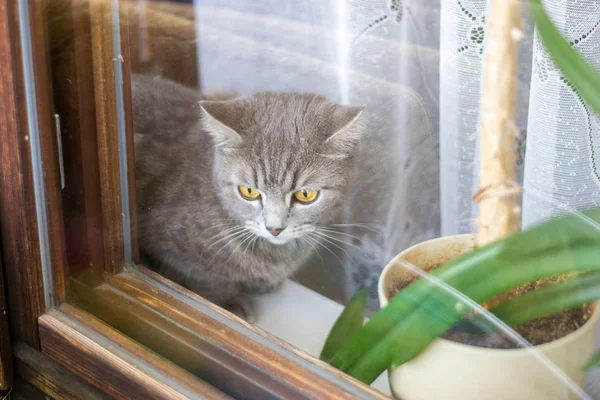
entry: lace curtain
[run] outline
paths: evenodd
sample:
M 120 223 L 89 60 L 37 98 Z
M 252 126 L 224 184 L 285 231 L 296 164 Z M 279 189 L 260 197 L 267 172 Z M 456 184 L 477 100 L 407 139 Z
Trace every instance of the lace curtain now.
M 523 222 L 526 226 L 559 213 L 600 205 L 600 119 L 585 103 L 552 62 L 536 34 L 533 55 L 528 130 L 527 151 L 525 162 Z M 590 63 L 600 70 L 600 1 L 552 0 L 543 2 L 548 13 L 571 43 Z
M 346 201 L 344 219 L 349 224 L 362 224 L 364 229 L 349 230 L 345 233 L 361 240 L 347 245 L 329 246 L 332 254 L 322 250 L 323 262 L 315 264 L 296 279 L 331 298 L 345 301 L 362 286 L 370 289 L 370 307 L 377 308 L 376 284 L 381 269 L 398 251 L 433 237 L 473 231 L 477 210 L 470 199 L 477 185 L 479 105 L 487 7 L 487 0 L 315 0 L 293 1 L 269 0 L 195 0 L 199 56 L 199 73 L 204 91 L 229 89 L 241 94 L 262 90 L 307 91 L 319 93 L 343 104 L 367 104 L 364 118 L 369 134 L 357 169 L 371 172 L 361 179 Z M 520 48 L 518 111 L 514 132 L 518 139 L 519 177 L 524 188 L 522 223 L 526 226 L 565 211 L 600 205 L 600 121 L 555 67 L 528 21 Z M 545 8 L 575 47 L 600 70 L 600 0 L 544 0 Z M 360 202 L 365 197 L 380 201 Z
M 472 200 L 472 196 L 478 185 L 479 113 L 487 4 L 487 0 L 455 1 L 442 1 L 441 9 L 440 84 L 440 129 L 441 199 L 441 223 L 443 235 L 473 232 L 478 211 L 476 205 Z M 517 169 L 518 177 L 523 175 L 523 161 L 527 124 L 531 62 L 532 27 L 529 23 L 525 28 L 525 35 L 520 45 L 518 84 L 517 115 L 515 130 L 519 153 Z
M 519 145 L 519 172 L 524 175 L 521 183 L 524 189 L 523 204 L 523 223 L 525 227 L 566 211 L 572 211 L 600 205 L 600 180 L 598 155 L 600 143 L 600 127 L 598 118 L 581 99 L 552 62 L 530 23 L 526 23 L 526 33 L 520 49 L 519 90 L 515 131 Z M 480 38 L 485 32 L 486 0 L 468 1 L 443 1 L 441 31 L 441 120 L 440 129 L 441 147 L 442 235 L 472 232 L 477 211 L 470 199 L 477 181 L 477 146 L 479 114 L 479 96 L 483 42 Z M 598 29 L 600 22 L 600 2 L 593 0 L 545 0 L 543 4 L 556 24 L 587 60 L 600 69 L 600 39 Z

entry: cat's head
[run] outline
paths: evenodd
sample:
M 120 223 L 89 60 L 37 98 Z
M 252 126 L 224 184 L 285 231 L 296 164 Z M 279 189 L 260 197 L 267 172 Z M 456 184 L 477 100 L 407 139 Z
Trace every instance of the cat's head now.
M 243 222 L 251 231 L 275 244 L 283 244 L 313 232 L 318 225 L 326 225 L 339 213 L 345 199 L 355 151 L 363 132 L 358 122 L 364 106 L 340 106 L 316 95 L 266 92 L 225 101 L 201 101 L 203 127 L 212 136 L 215 148 L 213 175 L 222 204 L 233 217 Z

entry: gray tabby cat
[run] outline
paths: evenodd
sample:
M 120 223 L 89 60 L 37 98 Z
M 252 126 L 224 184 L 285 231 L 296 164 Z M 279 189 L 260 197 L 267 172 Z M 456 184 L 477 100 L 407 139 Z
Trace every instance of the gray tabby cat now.
M 364 107 L 338 105 L 316 95 L 308 94 L 266 92 L 222 101 L 199 101 L 195 92 L 170 81 L 136 75 L 133 80 L 137 199 L 141 253 L 145 262 L 160 273 L 246 319 L 253 319 L 253 309 L 247 295 L 272 291 L 280 286 L 311 254 L 319 239 L 316 230 L 334 221 L 340 214 L 351 176 L 356 148 L 363 133 L 358 121 Z

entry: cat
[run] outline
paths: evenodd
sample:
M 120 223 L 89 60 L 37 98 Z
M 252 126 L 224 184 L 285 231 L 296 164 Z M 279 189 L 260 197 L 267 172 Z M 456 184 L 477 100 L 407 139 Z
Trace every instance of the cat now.
M 201 100 L 195 91 L 165 79 L 137 75 L 132 78 L 134 117 L 138 225 L 142 260 L 159 273 L 247 320 L 253 320 L 256 313 L 248 295 L 274 291 L 307 260 L 323 236 L 317 232 L 339 218 L 347 191 L 351 187 L 356 151 L 364 132 L 360 119 L 364 106 L 342 106 L 314 94 L 267 92 L 220 100 Z

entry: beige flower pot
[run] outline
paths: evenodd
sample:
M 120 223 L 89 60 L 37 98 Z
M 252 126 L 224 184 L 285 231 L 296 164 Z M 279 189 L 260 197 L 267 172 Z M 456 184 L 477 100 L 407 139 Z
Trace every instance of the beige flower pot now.
M 576 391 L 583 383 L 585 375 L 581 368 L 594 351 L 597 328 L 600 320 L 600 306 L 595 311 L 590 320 L 578 330 L 558 340 L 529 349 L 488 349 L 461 344 L 438 338 L 418 356 L 409 362 L 389 372 L 389 381 L 395 398 L 407 400 L 429 399 L 476 400 L 490 400 L 525 399 L 529 400 L 578 399 Z M 378 292 L 382 307 L 388 304 L 388 291 L 397 280 L 409 278 L 415 274 L 403 267 L 402 259 L 426 270 L 473 249 L 475 236 L 468 234 L 440 238 L 418 244 L 397 255 L 384 269 L 379 281 Z

